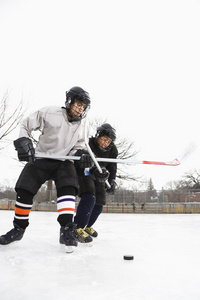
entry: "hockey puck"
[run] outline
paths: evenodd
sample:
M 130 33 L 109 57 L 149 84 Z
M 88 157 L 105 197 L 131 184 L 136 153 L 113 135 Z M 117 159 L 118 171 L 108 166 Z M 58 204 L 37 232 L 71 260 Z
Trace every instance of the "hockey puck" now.
M 123 258 L 125 260 L 133 260 L 134 258 L 134 256 L 130 255 L 124 255 Z

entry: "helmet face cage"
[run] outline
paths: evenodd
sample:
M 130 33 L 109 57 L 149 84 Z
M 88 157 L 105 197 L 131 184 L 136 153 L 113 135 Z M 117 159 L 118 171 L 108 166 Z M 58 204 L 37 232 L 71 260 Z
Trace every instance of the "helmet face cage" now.
M 83 89 L 79 87 L 75 87 L 66 92 L 66 97 L 65 106 L 67 111 L 71 118 L 71 121 L 78 121 L 86 117 L 87 113 L 90 108 L 90 98 L 89 93 L 83 90 Z M 77 101 L 79 101 L 85 104 L 86 106 L 84 110 L 81 114 L 80 116 L 71 115 L 70 112 L 71 105 L 75 103 Z

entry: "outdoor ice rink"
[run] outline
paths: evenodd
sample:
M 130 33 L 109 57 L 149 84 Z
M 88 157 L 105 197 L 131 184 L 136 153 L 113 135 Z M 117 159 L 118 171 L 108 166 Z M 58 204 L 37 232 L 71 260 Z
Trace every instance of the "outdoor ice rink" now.
M 6 246 L 0 246 L 0 300 L 45 300 L 65 300 L 69 299 L 78 300 L 175 300 L 200 300 L 200 215 L 194 214 L 102 214 L 95 227 L 100 236 L 94 240 L 92 248 L 86 245 L 79 245 L 75 252 L 71 254 L 66 254 L 58 243 L 59 231 L 59 226 L 57 222 L 57 213 L 51 212 L 36 212 L 32 211 L 30 215 L 30 224 L 22 240 Z M 14 211 L 0 211 L 0 235 L 11 229 Z M 134 261 L 124 261 L 122 256 L 128 254 L 134 255 Z

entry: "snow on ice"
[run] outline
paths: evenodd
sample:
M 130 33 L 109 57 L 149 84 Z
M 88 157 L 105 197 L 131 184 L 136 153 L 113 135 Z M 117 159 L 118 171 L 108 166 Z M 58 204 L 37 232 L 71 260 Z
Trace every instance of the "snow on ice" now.
M 81 300 L 161 300 L 200 300 L 199 274 L 200 260 L 200 216 L 196 214 L 183 215 L 157 214 L 102 214 L 96 224 L 95 228 L 99 233 L 98 238 L 94 239 L 92 248 L 87 245 L 79 244 L 75 252 L 71 254 L 67 254 L 58 242 L 59 238 L 59 226 L 57 222 L 57 213 L 51 212 L 36 212 L 32 211 L 30 217 L 30 224 L 22 240 L 6 246 L 0 246 L 0 296 L 2 300 L 20 300 L 24 299 L 35 300 L 62 300 L 66 299 Z M 11 227 L 14 213 L 10 211 L 0 211 L 0 234 L 6 233 Z M 123 255 L 134 255 L 134 260 L 130 261 L 123 260 Z

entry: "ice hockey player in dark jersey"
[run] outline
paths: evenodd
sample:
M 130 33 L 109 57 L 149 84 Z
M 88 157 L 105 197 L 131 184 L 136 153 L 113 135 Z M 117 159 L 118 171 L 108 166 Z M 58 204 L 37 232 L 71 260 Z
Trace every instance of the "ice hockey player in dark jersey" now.
M 75 167 L 72 161 L 67 160 L 35 159 L 35 154 L 66 155 L 74 155 L 79 150 L 85 148 L 84 133 L 84 119 L 90 106 L 90 95 L 80 87 L 75 86 L 66 92 L 66 98 L 65 107 L 50 106 L 42 108 L 24 119 L 21 125 L 20 130 L 19 138 L 13 142 L 17 151 L 19 160 L 28 162 L 23 169 L 17 181 L 15 188 L 17 194 L 16 199 L 14 221 L 13 220 L 14 228 L 4 235 L 0 236 L 0 245 L 6 245 L 15 241 L 21 240 L 25 231 L 29 224 L 29 216 L 33 203 L 33 198 L 36 194 L 43 183 L 49 180 L 54 180 L 57 192 L 57 201 L 58 221 L 60 225 L 60 235 L 59 239 L 60 243 L 69 246 L 77 246 L 76 226 L 73 222 L 75 207 L 75 197 L 78 191 L 78 179 Z M 93 164 L 89 154 L 83 154 L 78 163 L 82 167 L 89 167 Z M 33 130 L 38 130 L 41 132 L 37 146 L 34 148 L 30 137 Z
M 97 237 L 98 233 L 92 227 L 98 218 L 102 211 L 103 207 L 106 203 L 106 192 L 110 194 L 114 194 L 116 186 L 116 182 L 117 164 L 115 163 L 103 162 L 99 163 L 102 168 L 102 172 L 101 174 L 95 166 L 90 169 L 88 177 L 87 171 L 80 168 L 80 164 L 76 167 L 78 175 L 80 188 L 79 193 L 80 199 L 75 216 L 74 221 L 77 225 L 77 230 L 78 238 L 79 242 L 88 243 L 92 241 L 92 237 Z M 111 158 L 116 158 L 118 154 L 118 150 L 114 142 L 116 138 L 116 133 L 114 128 L 110 124 L 106 123 L 98 127 L 95 137 L 91 137 L 89 140 L 89 145 L 96 157 Z M 107 188 L 105 182 L 107 178 L 111 188 Z M 80 154 L 82 153 L 80 150 Z

